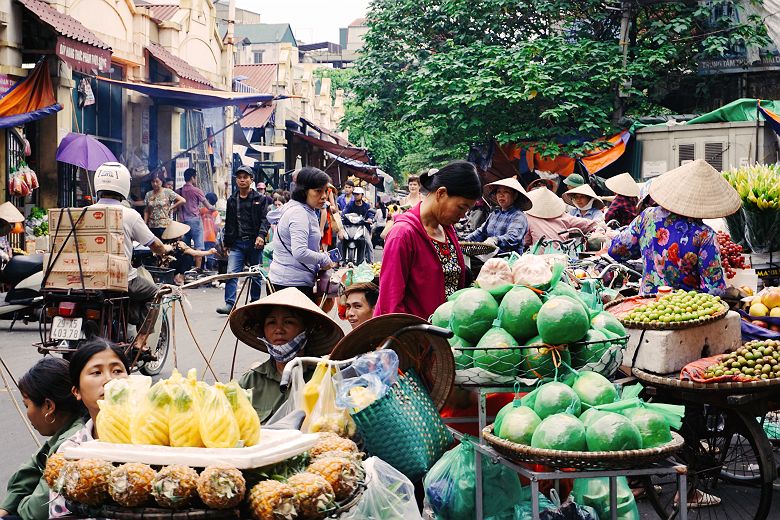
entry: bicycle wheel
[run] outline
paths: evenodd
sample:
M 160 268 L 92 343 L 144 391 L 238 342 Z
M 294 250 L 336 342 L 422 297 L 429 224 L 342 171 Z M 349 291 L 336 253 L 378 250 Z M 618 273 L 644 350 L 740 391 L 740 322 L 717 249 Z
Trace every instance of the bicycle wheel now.
M 686 415 L 681 432 L 687 443 L 677 456 L 678 462 L 688 465 L 688 516 L 694 519 L 766 519 L 770 510 L 772 501 L 772 483 L 776 474 L 771 447 L 757 420 L 740 412 L 705 406 L 686 406 Z M 645 481 L 647 498 L 661 518 L 676 518 L 678 512 L 676 484 L 674 479 L 653 479 Z M 721 499 L 720 504 L 703 507 L 705 494 Z

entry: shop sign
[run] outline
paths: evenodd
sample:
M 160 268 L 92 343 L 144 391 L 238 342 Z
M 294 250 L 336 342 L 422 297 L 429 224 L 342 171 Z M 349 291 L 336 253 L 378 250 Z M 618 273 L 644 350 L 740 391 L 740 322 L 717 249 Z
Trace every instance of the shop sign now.
M 106 49 L 101 49 L 63 36 L 59 36 L 56 45 L 56 55 L 77 71 L 88 73 L 95 69 L 101 72 L 106 72 L 110 69 L 111 55 L 111 51 Z
M 18 81 L 5 74 L 0 74 L 0 96 L 4 94 Z
M 178 188 L 184 185 L 184 171 L 190 167 L 190 161 L 188 157 L 177 157 L 175 163 L 175 179 L 176 177 L 175 186 Z

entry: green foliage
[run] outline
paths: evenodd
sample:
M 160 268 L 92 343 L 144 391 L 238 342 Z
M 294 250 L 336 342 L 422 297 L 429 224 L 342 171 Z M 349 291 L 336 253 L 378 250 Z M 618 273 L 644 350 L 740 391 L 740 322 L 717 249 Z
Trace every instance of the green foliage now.
M 593 139 L 620 129 L 623 115 L 648 110 L 663 112 L 662 102 L 670 87 L 696 76 L 697 60 L 718 56 L 738 46 L 767 44 L 766 31 L 760 19 L 751 16 L 740 26 L 729 16 L 721 16 L 725 8 L 737 9 L 729 0 L 712 0 L 706 3 L 686 0 L 635 0 L 631 4 L 626 66 L 620 41 L 621 18 L 620 3 L 589 0 L 373 0 L 367 15 L 369 30 L 351 82 L 344 125 L 376 152 L 398 168 L 430 162 L 436 150 L 460 152 L 468 146 L 495 138 L 502 142 L 533 141 L 544 154 L 584 153 L 594 145 L 581 139 Z

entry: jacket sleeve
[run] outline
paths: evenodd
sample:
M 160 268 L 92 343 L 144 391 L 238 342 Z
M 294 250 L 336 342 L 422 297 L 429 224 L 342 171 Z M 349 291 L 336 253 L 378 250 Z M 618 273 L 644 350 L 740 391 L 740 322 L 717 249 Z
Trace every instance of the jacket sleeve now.
M 517 212 L 514 217 L 512 223 L 505 234 L 495 237 L 497 245 L 502 251 L 522 251 L 523 247 L 523 241 L 528 229 L 527 219 L 523 213 Z
M 259 211 L 260 224 L 258 236 L 264 240 L 267 236 L 270 228 L 270 225 L 267 218 L 268 208 L 268 203 L 267 199 L 263 196 L 263 200 L 260 206 Z
M 309 225 L 310 221 L 308 216 L 301 211 L 301 215 L 294 215 L 289 222 L 290 246 L 290 252 L 295 259 L 308 268 L 316 272 L 322 264 L 329 262 L 329 257 L 326 253 L 322 253 L 309 249 L 308 242 L 310 230 Z
M 641 249 L 639 244 L 639 240 L 642 234 L 643 222 L 642 224 L 643 216 L 641 215 L 633 220 L 631 224 L 612 239 L 608 252 L 609 256 L 618 261 L 623 261 L 634 258 L 640 258 L 641 254 Z
M 375 316 L 393 313 L 410 313 L 405 304 L 405 289 L 408 283 L 414 261 L 414 255 L 411 246 L 412 239 L 409 235 L 409 231 L 406 224 L 395 224 L 386 239 L 380 275 L 380 285 L 379 298 L 376 308 Z
M 481 226 L 480 226 L 466 237 L 464 241 L 471 242 L 480 242 L 484 241 L 487 237 L 487 226 L 490 219 L 492 215 L 492 212 Z
M 223 242 L 225 246 L 230 247 L 234 244 L 237 238 L 237 208 L 232 198 L 228 198 L 226 206 L 226 212 L 225 225 L 223 231 Z
M 4 509 L 11 514 L 15 514 L 20 516 L 19 509 L 20 505 L 26 497 L 31 496 L 41 482 L 42 478 L 42 470 L 39 465 L 38 458 L 41 454 L 40 451 L 34 455 L 15 472 L 10 478 L 8 482 L 6 496 L 0 504 L 0 508 Z M 48 507 L 44 505 L 44 516 L 48 517 Z M 48 501 L 48 486 L 46 489 L 44 503 Z

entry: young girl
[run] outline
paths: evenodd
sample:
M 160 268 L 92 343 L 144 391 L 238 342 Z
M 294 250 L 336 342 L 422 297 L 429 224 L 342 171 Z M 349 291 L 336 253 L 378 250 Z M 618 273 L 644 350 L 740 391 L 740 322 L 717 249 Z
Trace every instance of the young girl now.
M 66 439 L 60 446 L 57 452 L 61 452 L 65 449 L 98 438 L 97 432 L 95 428 L 95 420 L 99 411 L 97 401 L 103 398 L 105 384 L 114 379 L 127 378 L 130 369 L 129 362 L 121 349 L 101 337 L 83 344 L 73 355 L 70 361 L 69 370 L 72 393 L 79 402 L 87 409 L 88 419 L 83 427 Z M 69 514 L 63 496 L 50 492 L 49 518 L 59 517 Z
M 162 242 L 173 245 L 173 250 L 172 254 L 175 258 L 175 262 L 172 262 L 172 267 L 176 269 L 175 280 L 176 284 L 181 285 L 184 283 L 184 273 L 193 265 L 185 255 L 193 258 L 210 256 L 217 253 L 217 250 L 213 247 L 206 251 L 195 250 L 180 239 L 190 230 L 190 226 L 173 220 L 165 229 L 162 235 Z
M 57 451 L 61 443 L 83 427 L 83 409 L 71 391 L 68 362 L 63 359 L 47 357 L 40 360 L 20 379 L 18 384 L 30 423 L 43 437 L 50 437 L 35 454 L 10 477 L 5 498 L 0 505 L 0 517 L 14 515 L 24 520 L 48 519 L 49 488 L 42 476 L 48 457 Z

